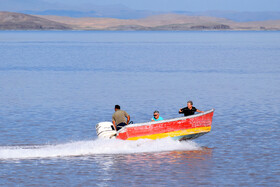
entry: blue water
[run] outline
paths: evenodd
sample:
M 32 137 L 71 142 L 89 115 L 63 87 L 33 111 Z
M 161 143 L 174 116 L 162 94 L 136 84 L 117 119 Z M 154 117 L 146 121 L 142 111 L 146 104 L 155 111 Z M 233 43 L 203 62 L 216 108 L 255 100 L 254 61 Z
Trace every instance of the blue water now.
M 201 186 L 277 186 L 280 182 L 280 93 L 280 32 L 89 32 L 84 32 L 0 31 L 0 186 L 148 186 Z M 166 119 L 180 116 L 177 111 L 192 99 L 195 107 L 201 110 L 215 109 L 211 132 L 193 141 L 185 142 L 178 142 L 168 139 L 152 141 L 146 140 L 133 141 L 101 140 L 97 138 L 94 127 L 98 122 L 111 120 L 114 105 L 118 104 L 131 115 L 132 120 L 136 123 L 150 121 L 154 110 L 159 110 L 162 117 Z

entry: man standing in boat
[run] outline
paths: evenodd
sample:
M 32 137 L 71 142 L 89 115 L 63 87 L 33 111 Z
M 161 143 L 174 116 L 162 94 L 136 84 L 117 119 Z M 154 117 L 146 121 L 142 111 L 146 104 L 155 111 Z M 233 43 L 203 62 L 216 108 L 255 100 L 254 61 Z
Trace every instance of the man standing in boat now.
M 203 113 L 205 111 L 201 111 L 197 109 L 193 106 L 193 102 L 192 101 L 188 101 L 187 103 L 187 107 L 183 108 L 182 107 L 179 111 L 180 115 L 182 113 L 184 113 L 184 116 L 187 116 L 195 114 L 195 112 Z
M 120 129 L 128 124 L 130 120 L 130 115 L 128 115 L 126 111 L 122 110 L 121 110 L 119 105 L 115 105 L 115 112 L 112 117 L 112 122 L 115 127 L 115 128 L 117 131 L 120 130 Z

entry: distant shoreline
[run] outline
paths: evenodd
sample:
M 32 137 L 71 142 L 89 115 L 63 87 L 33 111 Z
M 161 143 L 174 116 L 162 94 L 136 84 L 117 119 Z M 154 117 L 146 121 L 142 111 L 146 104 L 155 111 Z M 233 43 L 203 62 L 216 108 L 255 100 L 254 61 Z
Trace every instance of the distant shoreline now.
M 175 14 L 163 14 L 140 19 L 125 19 L 84 17 L 78 18 L 59 16 L 51 16 L 33 15 L 10 12 L 0 12 L 0 30 L 13 31 L 13 30 L 30 31 L 54 30 L 59 31 L 101 31 L 280 31 L 280 20 L 261 21 L 249 22 L 237 22 L 222 18 L 199 16 L 190 16 Z
M 52 30 L 29 30 L 25 29 L 27 30 L 0 30 L 0 32 L 26 32 L 64 32 L 102 32 L 279 32 L 280 30 Z

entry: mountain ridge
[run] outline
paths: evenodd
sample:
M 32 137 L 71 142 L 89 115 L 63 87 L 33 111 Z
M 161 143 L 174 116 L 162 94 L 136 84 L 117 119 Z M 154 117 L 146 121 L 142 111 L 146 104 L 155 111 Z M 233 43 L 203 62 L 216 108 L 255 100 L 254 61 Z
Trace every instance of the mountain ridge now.
M 137 19 L 128 19 L 106 18 L 87 17 L 77 18 L 62 16 L 40 15 L 33 15 L 11 12 L 0 12 L 0 29 L 3 30 L 113 30 L 166 30 L 170 31 L 175 30 L 175 31 L 194 30 L 280 30 L 280 20 L 261 21 L 249 22 L 236 22 L 228 19 L 222 18 L 202 16 L 190 16 L 179 14 L 169 14 L 153 15 L 145 18 Z
M 169 11 L 161 9 L 155 7 L 154 9 L 145 8 L 142 6 L 138 6 L 142 9 L 137 9 L 130 7 L 125 3 L 112 1 L 111 4 L 101 4 L 94 1 L 83 0 L 79 1 L 75 1 L 67 2 L 69 1 L 41 0 L 0 0 L 0 11 L 5 11 L 22 13 L 32 15 L 51 15 L 73 17 L 101 17 L 103 18 L 108 17 L 122 19 L 139 19 L 147 17 L 152 15 L 167 14 L 179 14 L 191 16 L 198 16 L 217 17 L 224 18 L 239 22 L 257 21 L 278 20 L 280 19 L 280 10 L 276 8 L 276 7 L 270 10 L 265 8 L 254 11 L 249 7 L 238 11 L 232 7 L 232 10 L 224 10 L 220 8 L 213 10 L 213 6 L 209 6 L 207 9 L 195 10 L 184 6 L 171 9 Z
M 31 15 L 24 14 L 11 12 L 0 12 L 0 30 L 64 30 L 71 29 L 71 27 L 66 24 L 60 23 L 50 20 Z

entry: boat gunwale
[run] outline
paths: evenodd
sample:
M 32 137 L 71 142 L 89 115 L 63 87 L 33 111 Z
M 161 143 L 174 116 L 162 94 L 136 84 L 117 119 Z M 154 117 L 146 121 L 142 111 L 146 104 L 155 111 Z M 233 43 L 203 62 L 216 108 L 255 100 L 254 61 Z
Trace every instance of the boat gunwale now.
M 205 112 L 192 115 L 184 117 L 181 117 L 169 119 L 157 121 L 155 121 L 140 123 L 131 124 L 127 126 L 126 126 L 119 130 L 117 134 L 118 134 L 124 131 L 128 128 L 142 126 L 147 125 L 151 125 L 155 124 L 164 123 L 175 121 L 177 121 L 193 118 L 205 115 L 210 113 L 214 111 L 214 109 L 210 109 Z

